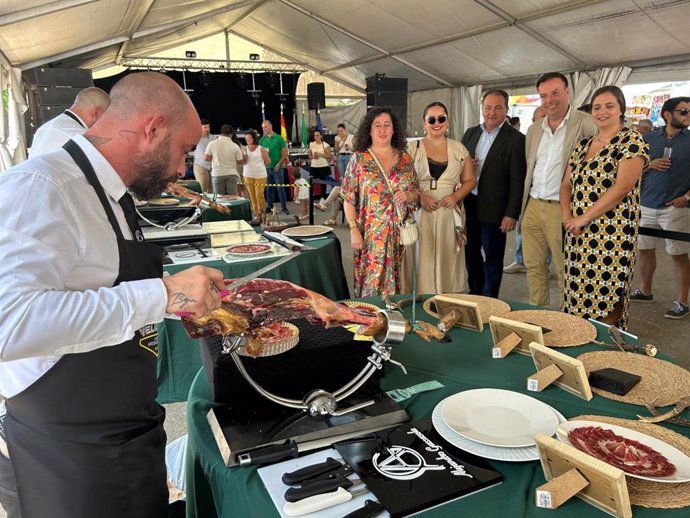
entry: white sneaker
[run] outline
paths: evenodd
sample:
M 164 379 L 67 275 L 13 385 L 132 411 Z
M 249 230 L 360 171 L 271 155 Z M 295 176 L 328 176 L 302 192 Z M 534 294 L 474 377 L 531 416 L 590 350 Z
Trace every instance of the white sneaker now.
M 509 274 L 518 273 L 522 273 L 526 272 L 526 268 L 524 264 L 515 262 L 512 263 L 504 268 L 503 267 L 503 272 Z

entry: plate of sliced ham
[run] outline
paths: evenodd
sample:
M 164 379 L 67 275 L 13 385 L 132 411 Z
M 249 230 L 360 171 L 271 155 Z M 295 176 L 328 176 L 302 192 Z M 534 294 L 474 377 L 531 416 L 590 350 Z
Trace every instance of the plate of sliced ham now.
M 593 421 L 579 421 L 575 420 L 560 424 L 556 433 L 559 440 L 624 471 L 629 476 L 650 481 L 670 483 L 690 482 L 690 457 L 673 446 L 653 437 L 621 426 Z
M 265 243 L 243 243 L 239 244 L 236 244 L 229 247 L 226 250 L 227 253 L 238 256 L 251 257 L 264 254 L 268 252 L 272 249 L 270 245 Z

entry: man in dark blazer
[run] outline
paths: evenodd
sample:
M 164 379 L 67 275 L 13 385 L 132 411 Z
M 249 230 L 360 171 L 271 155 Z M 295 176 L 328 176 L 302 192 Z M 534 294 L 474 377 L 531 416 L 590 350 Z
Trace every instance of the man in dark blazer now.
M 498 297 L 503 271 L 503 262 L 507 232 L 514 230 L 520 214 L 526 169 L 524 135 L 505 122 L 508 109 L 508 93 L 502 90 L 493 90 L 483 94 L 482 103 L 483 123 L 466 131 L 462 141 L 473 158 L 478 179 L 477 186 L 465 199 L 467 236 L 466 259 L 470 294 Z

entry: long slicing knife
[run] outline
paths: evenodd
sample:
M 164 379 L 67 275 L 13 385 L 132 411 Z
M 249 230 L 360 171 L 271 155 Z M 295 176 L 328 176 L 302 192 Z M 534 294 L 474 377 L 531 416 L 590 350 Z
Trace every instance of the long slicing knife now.
M 225 286 L 225 291 L 232 291 L 252 280 L 259 277 L 268 272 L 300 255 L 301 251 L 296 251 L 279 259 L 247 275 L 236 280 L 230 284 Z

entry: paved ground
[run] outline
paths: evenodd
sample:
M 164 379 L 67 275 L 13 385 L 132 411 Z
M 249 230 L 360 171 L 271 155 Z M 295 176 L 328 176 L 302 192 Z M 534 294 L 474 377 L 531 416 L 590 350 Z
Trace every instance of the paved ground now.
M 655 302 L 642 304 L 636 303 L 631 304 L 630 332 L 637 335 L 646 343 L 654 343 L 661 352 L 669 355 L 686 368 L 690 368 L 690 317 L 679 321 L 670 320 L 663 317 L 664 312 L 672 303 L 675 298 L 675 283 L 670 259 L 662 252 L 658 257 L 658 270 L 655 277 L 654 290 Z M 525 274 L 504 275 L 500 295 L 504 300 L 527 301 L 528 294 Z M 167 412 L 166 427 L 169 442 L 186 433 L 185 403 L 166 405 Z M 338 225 L 334 230 L 342 244 L 344 267 L 351 287 L 352 255 L 349 243 L 349 230 L 346 225 Z M 514 250 L 514 232 L 508 237 L 505 265 L 511 263 Z M 323 223 L 327 216 L 316 211 L 316 223 Z M 551 299 L 555 301 L 557 297 L 557 289 L 553 279 Z M 289 209 L 295 214 L 299 209 L 292 202 Z M 5 514 L 0 508 L 0 518 L 6 518 Z

